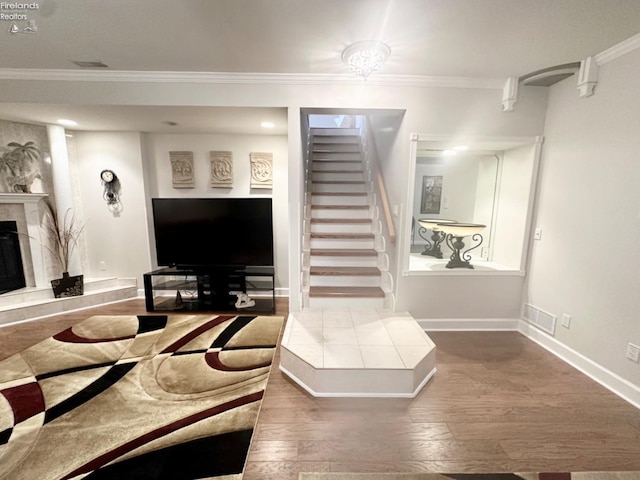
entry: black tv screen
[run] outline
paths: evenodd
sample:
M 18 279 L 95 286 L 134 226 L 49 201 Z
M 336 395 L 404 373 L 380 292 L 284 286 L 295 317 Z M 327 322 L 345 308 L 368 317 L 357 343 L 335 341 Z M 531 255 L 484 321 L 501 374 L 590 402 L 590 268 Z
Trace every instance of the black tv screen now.
M 272 203 L 271 198 L 156 198 L 152 200 L 157 260 L 159 266 L 172 266 L 188 268 L 208 267 L 274 266 L 273 244 Z

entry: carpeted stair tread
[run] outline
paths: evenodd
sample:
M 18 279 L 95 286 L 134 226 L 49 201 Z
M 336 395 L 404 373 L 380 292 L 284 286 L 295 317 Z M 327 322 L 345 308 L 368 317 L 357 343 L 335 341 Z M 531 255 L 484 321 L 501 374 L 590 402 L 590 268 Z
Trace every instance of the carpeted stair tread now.
M 369 192 L 311 192 L 313 197 L 314 196 L 367 196 Z
M 368 218 L 312 218 L 310 223 L 321 224 L 355 224 L 372 223 L 372 219 Z
M 331 209 L 348 210 L 367 210 L 370 208 L 369 205 L 311 205 L 311 210 L 327 210 Z
M 312 297 L 339 298 L 358 298 L 362 297 L 373 298 L 380 298 L 385 296 L 384 291 L 379 287 L 362 287 L 340 286 L 312 286 L 309 290 L 309 296 Z
M 332 180 L 328 181 L 322 180 L 324 181 L 314 181 L 311 183 L 316 184 L 364 184 L 367 183 L 363 180 L 344 181 L 340 181 Z
M 364 174 L 364 170 L 312 170 L 311 173 L 316 174 L 321 174 L 325 173 L 330 174 Z
M 381 274 L 380 270 L 376 267 L 360 267 L 350 266 L 346 267 L 328 266 L 310 266 L 310 275 L 335 276 L 377 276 Z
M 378 256 L 378 251 L 371 249 L 310 249 L 310 255 L 325 256 Z
M 341 159 L 319 158 L 315 158 L 311 160 L 313 161 L 311 162 L 333 163 L 362 163 L 362 160 L 358 159 Z
M 364 239 L 369 240 L 375 238 L 374 234 L 368 233 L 311 233 L 310 236 L 313 239 L 338 239 L 342 240 L 353 239 Z
M 315 143 L 312 153 L 339 153 L 343 154 L 362 153 L 361 150 L 352 148 L 343 148 L 341 147 L 345 147 L 354 146 L 358 144 L 343 143 L 345 144 L 316 144 Z M 327 146 L 335 145 L 339 145 L 341 148 L 317 148 L 318 145 L 322 145 L 322 147 Z

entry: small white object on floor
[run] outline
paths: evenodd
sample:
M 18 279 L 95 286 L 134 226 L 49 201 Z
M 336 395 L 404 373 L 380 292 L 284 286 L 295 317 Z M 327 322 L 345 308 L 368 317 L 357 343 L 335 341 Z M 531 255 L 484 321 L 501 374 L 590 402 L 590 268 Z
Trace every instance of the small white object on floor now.
M 249 297 L 246 293 L 238 292 L 237 295 L 237 300 L 235 304 L 236 309 L 237 308 L 247 308 L 255 306 L 255 301 Z

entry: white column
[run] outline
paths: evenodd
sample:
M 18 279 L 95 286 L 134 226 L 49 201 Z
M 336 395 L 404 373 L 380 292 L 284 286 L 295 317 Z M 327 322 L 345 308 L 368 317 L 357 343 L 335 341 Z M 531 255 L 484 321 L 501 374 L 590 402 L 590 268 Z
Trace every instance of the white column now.
M 60 222 L 63 222 L 66 212 L 70 210 L 73 214 L 73 199 L 70 170 L 65 130 L 62 126 L 54 125 L 47 125 L 47 129 L 52 163 L 52 169 L 53 185 L 55 200 L 55 206 Z M 69 273 L 73 275 L 81 274 L 81 263 L 77 246 L 72 252 L 70 256 L 69 267 Z

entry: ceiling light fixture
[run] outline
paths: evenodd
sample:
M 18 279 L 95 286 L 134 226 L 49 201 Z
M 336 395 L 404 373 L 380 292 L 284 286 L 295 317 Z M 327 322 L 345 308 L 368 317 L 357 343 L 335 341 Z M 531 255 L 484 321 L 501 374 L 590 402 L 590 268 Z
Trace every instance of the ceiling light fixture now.
M 75 121 L 67 119 L 58 119 L 57 122 L 58 124 L 69 127 L 73 127 L 79 125 Z
M 275 128 L 275 124 L 271 122 L 265 121 L 260 124 L 260 126 L 263 128 L 270 129 Z
M 379 41 L 362 41 L 353 44 L 345 48 L 342 54 L 342 61 L 357 75 L 362 76 L 365 80 L 373 73 L 378 70 L 387 59 L 390 53 L 390 48 L 385 44 Z

